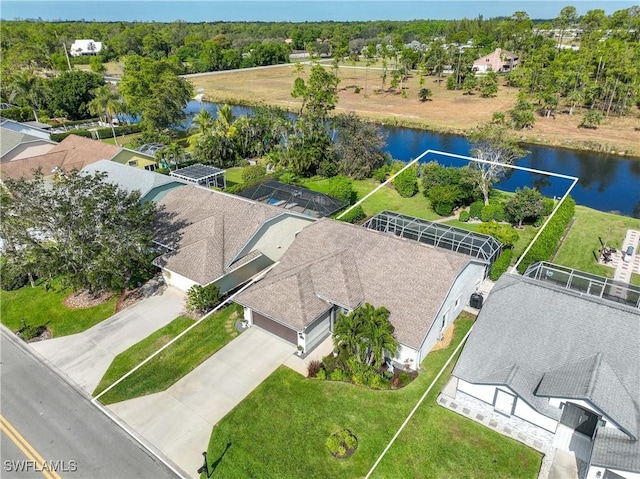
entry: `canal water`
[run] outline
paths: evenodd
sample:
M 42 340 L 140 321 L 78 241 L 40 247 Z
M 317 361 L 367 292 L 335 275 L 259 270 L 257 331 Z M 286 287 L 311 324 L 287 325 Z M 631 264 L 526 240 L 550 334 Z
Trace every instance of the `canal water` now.
M 611 212 L 640 218 L 640 159 L 633 159 L 598 153 L 534 145 L 523 145 L 529 153 L 515 163 L 519 166 L 577 177 L 579 181 L 571 193 L 577 203 L 600 211 Z M 417 158 L 426 150 L 435 150 L 459 155 L 468 156 L 470 147 L 469 142 L 465 137 L 402 127 L 380 126 L 387 138 L 387 150 L 394 159 L 406 161 Z M 519 187 L 536 185 L 545 196 L 551 197 L 563 195 L 572 181 L 514 170 L 509 170 L 509 174 L 498 183 L 497 187 L 507 191 L 513 191 Z M 215 116 L 218 106 L 214 103 L 191 101 L 186 109 L 189 119 L 202 108 L 209 110 Z M 442 164 L 460 166 L 468 163 L 464 160 L 457 160 L 431 153 L 420 161 L 437 161 Z M 247 107 L 234 106 L 233 111 L 236 116 L 251 114 L 252 109 Z

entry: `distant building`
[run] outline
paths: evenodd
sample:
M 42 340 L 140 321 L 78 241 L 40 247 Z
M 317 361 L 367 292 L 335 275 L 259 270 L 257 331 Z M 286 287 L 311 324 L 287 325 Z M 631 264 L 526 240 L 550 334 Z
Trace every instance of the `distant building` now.
M 71 56 L 76 57 L 90 55 L 95 55 L 101 52 L 103 46 L 102 42 L 96 42 L 91 39 L 78 39 L 80 40 L 75 40 L 71 47 L 69 52 Z
M 498 48 L 495 51 L 474 61 L 473 66 L 473 71 L 483 73 L 491 71 L 498 72 L 508 72 L 514 69 L 518 64 L 519 57 L 515 54 Z

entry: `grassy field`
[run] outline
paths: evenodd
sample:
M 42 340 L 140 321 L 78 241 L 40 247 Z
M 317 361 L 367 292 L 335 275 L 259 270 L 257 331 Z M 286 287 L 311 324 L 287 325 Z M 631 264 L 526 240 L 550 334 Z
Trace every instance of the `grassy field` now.
M 14 291 L 0 291 L 0 315 L 2 324 L 14 331 L 22 328 L 22 317 L 29 326 L 46 326 L 51 331 L 53 338 L 82 332 L 109 317 L 115 313 L 116 297 L 98 306 L 80 309 L 69 309 L 63 304 L 64 298 L 72 292 L 55 286 L 47 290 L 42 283 L 33 288 L 26 286 Z
M 200 364 L 238 335 L 234 325 L 241 307 L 237 305 L 232 305 L 210 316 L 157 356 L 100 398 L 105 405 L 165 390 Z M 119 372 L 124 372 L 131 365 L 148 356 L 179 334 L 186 318 L 179 318 L 168 326 L 118 355 L 115 359 L 94 393 L 95 396 L 119 378 Z
M 336 112 L 356 111 L 361 116 L 388 124 L 416 126 L 436 131 L 463 133 L 476 125 L 490 121 L 493 113 L 497 111 L 506 112 L 514 106 L 519 90 L 501 85 L 496 98 L 483 98 L 478 94 L 465 96 L 462 91 L 446 90 L 446 81 L 438 83 L 435 77 L 425 77 L 424 86 L 433 91 L 432 101 L 420 102 L 418 95 L 420 88 L 419 77 L 416 73 L 404 83 L 405 98 L 397 91 L 377 94 L 373 91 L 381 88 L 381 69 L 365 68 L 362 62 L 357 67 L 343 66 L 339 69 L 339 99 Z M 577 112 L 573 115 L 559 114 L 552 118 L 537 117 L 534 128 L 517 132 L 518 138 L 524 141 L 572 148 L 622 152 L 640 157 L 640 130 L 636 130 L 640 122 L 640 110 L 634 107 L 630 115 L 623 118 L 605 118 L 597 130 L 578 128 L 583 113 Z M 213 101 L 239 103 L 263 103 L 276 105 L 295 111 L 299 109 L 301 103 L 290 96 L 296 75 L 294 65 L 284 65 L 280 68 L 226 72 L 190 78 L 196 88 L 204 88 L 206 99 Z M 361 89 L 360 93 L 355 93 L 356 86 Z
M 622 245 L 627 229 L 633 229 L 640 230 L 640 219 L 622 216 L 601 212 L 582 206 L 576 206 L 575 220 L 564 242 L 560 248 L 553 262 L 558 264 L 607 277 L 612 278 L 615 272 L 613 268 L 598 264 L 594 256 L 602 246 L 601 241 L 609 246 L 619 249 Z
M 137 138 L 142 134 L 138 133 L 131 133 L 133 134 L 123 135 L 117 137 L 118 145 L 123 147 L 127 147 L 135 139 Z M 114 137 L 107 137 L 102 139 L 102 141 L 109 144 L 115 145 Z
M 243 183 L 242 176 L 243 167 L 234 167 L 225 170 L 225 175 L 227 187 L 228 188 L 237 184 Z
M 413 383 L 399 391 L 377 391 L 345 383 L 305 379 L 297 373 L 283 366 L 278 369 L 220 422 L 213 429 L 208 451 L 209 462 L 216 464 L 215 477 L 342 478 L 363 477 L 472 324 L 471 318 L 457 319 L 454 341 L 448 349 L 429 354 L 422 365 L 424 370 Z M 446 372 L 420 409 L 420 418 L 414 417 L 410 423 L 416 433 L 406 438 L 412 448 L 392 446 L 392 465 L 385 459 L 375 477 L 413 477 L 536 478 L 542 457 L 535 451 L 436 405 L 435 398 L 450 374 Z M 326 438 L 340 428 L 349 428 L 358 437 L 358 449 L 349 459 L 340 460 L 333 458 L 325 446 Z

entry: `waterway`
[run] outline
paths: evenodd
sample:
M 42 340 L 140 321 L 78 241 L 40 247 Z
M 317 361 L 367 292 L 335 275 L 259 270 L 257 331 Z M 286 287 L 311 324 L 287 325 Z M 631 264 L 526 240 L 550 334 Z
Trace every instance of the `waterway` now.
M 601 211 L 617 213 L 640 218 L 640 160 L 604 154 L 535 145 L 523 145 L 529 153 L 517 161 L 515 165 L 534 169 L 578 177 L 579 179 L 571 194 L 577 203 Z M 387 150 L 394 159 L 406 161 L 416 158 L 427 150 L 432 150 L 466 156 L 470 155 L 470 145 L 465 137 L 402 127 L 380 126 L 387 139 Z M 520 171 L 509 170 L 509 174 L 496 185 L 499 189 L 513 192 L 517 187 L 537 186 L 544 195 L 549 197 L 562 196 L 571 184 L 569 180 Z M 465 160 L 457 160 L 433 153 L 426 156 L 421 161 L 437 161 L 442 164 L 460 166 L 469 163 Z M 218 106 L 214 103 L 191 101 L 186 110 L 190 117 L 202 108 L 209 109 L 215 116 Z M 252 113 L 252 108 L 236 106 L 232 109 L 236 116 L 245 115 Z

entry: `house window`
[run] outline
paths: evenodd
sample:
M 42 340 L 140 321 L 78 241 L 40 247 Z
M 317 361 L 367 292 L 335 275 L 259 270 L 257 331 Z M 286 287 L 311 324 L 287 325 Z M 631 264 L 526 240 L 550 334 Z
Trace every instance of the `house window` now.
M 488 58 L 485 60 L 488 64 L 490 61 L 490 59 Z
M 494 407 L 495 411 L 508 416 L 511 416 L 514 410 L 515 396 L 504 391 L 496 388 L 496 393 L 494 401 Z
M 128 162 L 128 166 L 137 166 L 137 160 L 131 160 L 129 161 Z
M 461 296 L 460 294 L 456 299 L 455 302 L 454 308 L 458 308 L 460 304 Z
M 449 312 L 448 310 L 443 314 L 442 319 L 442 323 L 441 328 L 443 331 L 446 326 Z

